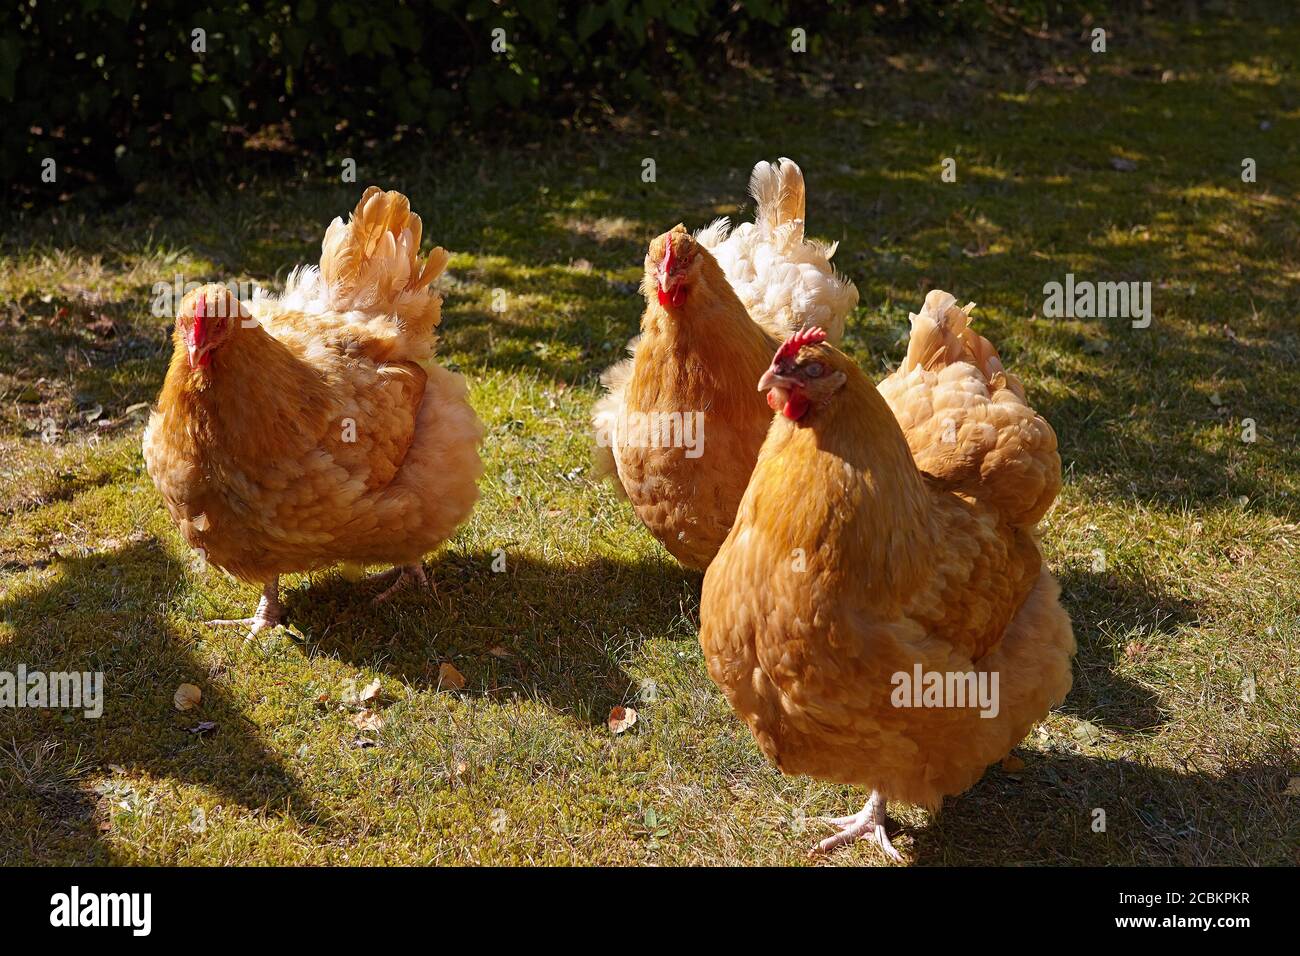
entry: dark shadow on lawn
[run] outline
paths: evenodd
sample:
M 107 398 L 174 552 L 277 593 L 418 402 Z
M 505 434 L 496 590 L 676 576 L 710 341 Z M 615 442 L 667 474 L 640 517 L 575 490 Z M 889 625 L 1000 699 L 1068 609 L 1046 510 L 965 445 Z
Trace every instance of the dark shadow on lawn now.
M 914 841 L 914 860 L 921 865 L 1281 865 L 1295 862 L 1296 817 L 1285 802 L 1286 758 L 1279 753 L 1275 761 L 1254 762 L 1219 773 L 1170 771 L 1129 762 L 1058 751 L 1045 754 L 1021 751 L 1026 767 L 1014 775 L 994 766 L 972 790 L 949 801 L 929 826 L 902 831 Z M 1104 812 L 1105 832 L 1093 831 L 1098 809 Z
M 123 784 L 136 775 L 172 779 L 214 790 L 222 800 L 263 814 L 286 814 L 306 827 L 319 824 L 318 812 L 300 792 L 299 784 L 248 719 L 209 678 L 208 666 L 186 649 L 166 625 L 163 612 L 168 594 L 178 586 L 183 571 L 150 540 L 109 552 L 58 560 L 54 580 L 33 595 L 0 599 L 0 617 L 15 626 L 15 639 L 0 646 L 0 670 L 97 671 L 104 672 L 104 712 L 100 719 L 85 719 L 79 711 L 0 708 L 0 805 L 9 822 L 0 827 L 0 863 L 97 864 L 118 862 L 100 827 L 109 825 L 101 800 L 84 779 L 88 773 L 106 774 L 111 766 L 124 769 Z M 177 713 L 172 696 L 181 682 L 198 684 L 203 693 L 201 709 Z M 202 734 L 190 732 L 202 721 L 214 722 L 215 730 Z
M 576 566 L 507 555 L 505 572 L 492 573 L 492 553 L 448 553 L 435 560 L 428 569 L 438 593 L 409 591 L 379 609 L 370 605 L 377 586 L 353 584 L 332 573 L 303 591 L 287 595 L 290 620 L 307 636 L 307 651 L 331 655 L 356 665 L 373 667 L 417 688 L 439 687 L 439 663 L 451 662 L 466 678 L 465 692 L 504 702 L 514 695 L 541 701 L 559 712 L 602 725 L 611 707 L 624 703 L 635 688 L 624 667 L 646 636 L 678 632 L 683 640 L 692 640 L 698 602 L 698 577 L 665 561 L 635 564 L 599 557 Z
M 1154 731 L 1167 720 L 1154 693 L 1114 673 L 1114 663 L 1125 649 L 1115 643 L 1114 633 L 1138 629 L 1151 636 L 1172 634 L 1179 626 L 1196 620 L 1195 606 L 1169 594 L 1151 581 L 1132 578 L 1119 571 L 1094 572 L 1070 566 L 1059 575 L 1062 591 L 1061 601 L 1071 616 L 1079 649 L 1074 665 L 1074 684 L 1061 710 L 1121 733 L 1142 733 Z

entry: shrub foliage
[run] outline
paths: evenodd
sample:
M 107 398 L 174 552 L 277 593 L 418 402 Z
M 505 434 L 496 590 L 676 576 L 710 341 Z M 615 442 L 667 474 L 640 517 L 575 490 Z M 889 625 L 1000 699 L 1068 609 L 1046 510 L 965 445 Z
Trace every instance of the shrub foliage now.
M 388 137 L 405 127 L 434 132 L 456 122 L 491 130 L 513 121 L 654 100 L 665 81 L 678 86 L 729 62 L 789 56 L 795 27 L 805 30 L 810 53 L 828 42 L 892 26 L 950 29 L 1047 18 L 1061 3 L 1000 4 L 975 2 L 798 3 L 787 0 L 601 0 L 583 3 L 554 0 L 403 0 L 389 5 L 358 0 L 18 0 L 0 12 L 0 98 L 7 122 L 0 126 L 0 174 L 6 181 L 38 181 L 43 160 L 53 157 L 61 175 L 129 183 L 162 166 L 221 159 L 252 143 L 338 148 L 352 140 Z

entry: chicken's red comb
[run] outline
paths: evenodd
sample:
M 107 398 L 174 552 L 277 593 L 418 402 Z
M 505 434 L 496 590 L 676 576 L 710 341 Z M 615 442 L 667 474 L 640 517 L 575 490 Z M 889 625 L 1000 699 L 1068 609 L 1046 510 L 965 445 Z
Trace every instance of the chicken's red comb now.
M 205 339 L 206 311 L 206 295 L 200 295 L 195 303 L 194 310 L 194 335 L 195 341 L 200 343 Z
M 814 345 L 826 341 L 828 335 L 821 327 L 806 327 L 796 332 L 785 341 L 775 355 L 774 359 L 788 358 L 793 359 L 802 347 L 809 345 Z

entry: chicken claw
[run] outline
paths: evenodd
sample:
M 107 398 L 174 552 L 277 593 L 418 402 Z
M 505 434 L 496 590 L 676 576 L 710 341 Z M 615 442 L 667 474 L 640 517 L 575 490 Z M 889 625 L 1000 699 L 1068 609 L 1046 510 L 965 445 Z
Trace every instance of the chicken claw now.
M 429 587 L 429 582 L 422 564 L 414 564 L 398 566 L 370 577 L 370 581 L 385 581 L 395 576 L 397 580 L 372 600 L 375 605 L 385 602 L 412 581 L 423 587 Z
M 903 862 L 902 856 L 892 845 L 886 831 L 886 801 L 874 790 L 863 809 L 853 816 L 820 819 L 839 828 L 839 832 L 821 841 L 810 853 L 810 857 L 826 853 L 842 845 L 847 845 L 862 839 L 875 843 L 894 862 Z
M 260 601 L 253 617 L 240 619 L 219 619 L 206 621 L 208 625 L 229 626 L 246 626 L 250 628 L 247 638 L 251 638 L 264 629 L 277 627 L 283 620 L 284 612 L 279 600 L 278 579 L 265 585 Z

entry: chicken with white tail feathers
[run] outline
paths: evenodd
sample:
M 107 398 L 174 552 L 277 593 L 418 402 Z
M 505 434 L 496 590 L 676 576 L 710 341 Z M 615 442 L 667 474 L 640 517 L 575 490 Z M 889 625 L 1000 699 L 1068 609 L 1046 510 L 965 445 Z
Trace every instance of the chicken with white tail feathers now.
M 846 320 L 858 302 L 858 291 L 852 282 L 837 273 L 831 263 L 838 243 L 826 244 L 805 238 L 805 185 L 801 168 L 789 158 L 780 158 L 775 164 L 760 160 L 751 173 L 749 191 L 756 204 L 755 221 L 732 228 L 729 219 L 722 217 L 697 234 L 697 241 L 713 254 L 751 318 L 779 340 L 806 325 L 824 328 L 830 342 L 841 341 Z

